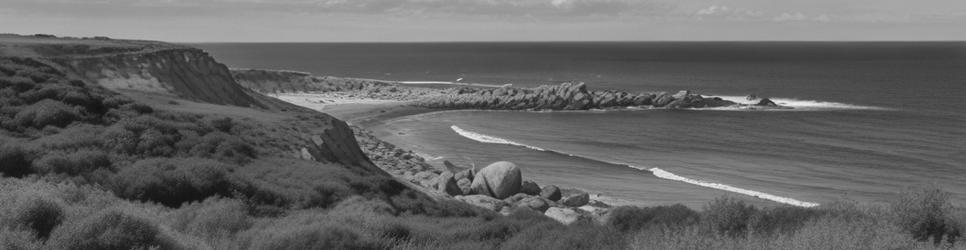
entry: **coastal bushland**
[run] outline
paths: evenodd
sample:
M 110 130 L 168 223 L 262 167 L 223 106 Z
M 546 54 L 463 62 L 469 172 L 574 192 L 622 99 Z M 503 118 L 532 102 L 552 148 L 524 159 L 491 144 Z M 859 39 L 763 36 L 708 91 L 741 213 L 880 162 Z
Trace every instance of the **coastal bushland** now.
M 949 195 L 937 187 L 914 188 L 901 192 L 888 204 L 861 204 L 843 201 L 812 208 L 782 206 L 756 207 L 732 197 L 717 198 L 699 211 L 682 205 L 614 208 L 606 221 L 582 221 L 567 226 L 527 209 L 516 209 L 507 216 L 451 200 L 435 200 L 385 175 L 335 163 L 322 163 L 292 157 L 283 153 L 294 151 L 292 143 L 305 139 L 292 136 L 300 128 L 280 128 L 257 121 L 221 115 L 205 115 L 163 110 L 89 83 L 74 80 L 39 61 L 13 58 L 0 61 L 0 249 L 465 249 L 917 249 L 963 249 L 966 242 L 962 238 L 966 216 L 963 208 L 951 203 Z M 313 119 L 308 114 L 299 119 Z

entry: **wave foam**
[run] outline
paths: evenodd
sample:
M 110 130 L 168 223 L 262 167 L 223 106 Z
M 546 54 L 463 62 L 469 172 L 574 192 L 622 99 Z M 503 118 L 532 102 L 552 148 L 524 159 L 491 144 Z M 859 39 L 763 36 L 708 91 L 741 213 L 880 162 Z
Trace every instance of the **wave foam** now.
M 478 133 L 461 129 L 457 126 L 454 125 L 450 127 L 453 131 L 462 136 L 482 143 L 501 144 L 511 145 L 518 146 L 540 151 L 549 151 L 545 149 L 524 144 L 515 142 L 505 139 L 501 138 Z
M 889 108 L 857 105 L 843 103 L 812 100 L 804 100 L 788 98 L 768 98 L 777 104 L 782 106 L 791 107 L 798 111 L 806 110 L 810 111 L 823 110 L 890 110 Z M 757 104 L 761 99 L 748 100 L 745 96 L 707 96 L 710 97 L 718 97 L 722 99 L 746 105 L 750 105 Z
M 483 143 L 502 144 L 523 147 L 539 151 L 556 153 L 573 157 L 577 157 L 606 163 L 616 165 L 624 166 L 641 170 L 649 171 L 656 177 L 669 180 L 678 181 L 700 186 L 741 194 L 785 204 L 802 207 L 814 207 L 821 204 L 808 202 L 786 197 L 783 197 L 758 191 L 735 187 L 730 185 L 699 180 L 680 176 L 656 167 L 652 168 L 645 168 L 626 164 L 609 162 L 562 152 L 544 149 L 539 147 L 523 144 L 506 139 L 465 130 L 455 125 L 451 125 L 451 129 L 458 134 L 469 139 Z
M 801 201 L 796 199 L 774 195 L 758 191 L 740 188 L 724 184 L 710 182 L 698 180 L 680 176 L 656 167 L 648 169 L 655 176 L 664 179 L 679 181 L 700 186 L 727 191 L 742 194 L 776 202 L 786 204 L 803 207 L 814 207 L 820 205 L 817 203 Z

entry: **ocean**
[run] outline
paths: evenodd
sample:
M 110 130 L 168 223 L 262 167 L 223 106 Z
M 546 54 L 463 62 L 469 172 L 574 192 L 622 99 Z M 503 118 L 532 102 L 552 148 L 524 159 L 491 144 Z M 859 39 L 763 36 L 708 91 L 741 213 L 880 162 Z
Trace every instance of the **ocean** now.
M 532 86 L 570 81 L 586 82 L 591 89 L 617 89 L 632 92 L 691 90 L 701 94 L 739 100 L 749 94 L 767 97 L 795 109 L 762 111 L 726 109 L 669 110 L 646 109 L 545 112 L 503 111 L 445 111 L 398 118 L 372 128 L 389 142 L 417 151 L 434 161 L 448 160 L 461 165 L 481 167 L 504 159 L 522 167 L 526 178 L 545 184 L 584 189 L 616 203 L 650 205 L 682 203 L 696 208 L 719 196 L 745 197 L 760 204 L 819 205 L 846 199 L 864 202 L 886 202 L 906 188 L 935 184 L 952 193 L 953 202 L 966 205 L 966 46 L 964 42 L 583 42 L 579 43 L 350 43 L 192 44 L 232 67 L 299 70 L 324 75 L 407 81 L 455 81 Z

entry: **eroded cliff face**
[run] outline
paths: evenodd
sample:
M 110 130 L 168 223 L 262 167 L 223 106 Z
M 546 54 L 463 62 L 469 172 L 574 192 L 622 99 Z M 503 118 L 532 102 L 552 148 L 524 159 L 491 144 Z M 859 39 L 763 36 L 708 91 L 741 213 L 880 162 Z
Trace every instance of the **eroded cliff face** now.
M 49 57 L 47 59 L 62 67 L 65 72 L 87 81 L 92 82 L 113 90 L 130 90 L 173 95 L 185 99 L 216 104 L 250 107 L 265 107 L 235 82 L 226 66 L 216 61 L 202 50 L 191 48 L 170 48 L 145 51 L 82 56 Z

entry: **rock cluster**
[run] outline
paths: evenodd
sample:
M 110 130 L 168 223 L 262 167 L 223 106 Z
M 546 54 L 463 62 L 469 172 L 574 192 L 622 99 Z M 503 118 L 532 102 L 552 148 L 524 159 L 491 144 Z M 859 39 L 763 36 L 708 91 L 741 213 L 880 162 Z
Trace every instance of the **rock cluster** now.
M 493 163 L 481 169 L 473 169 L 460 167 L 447 161 L 442 162 L 444 166 L 436 168 L 426 163 L 423 158 L 382 141 L 361 129 L 357 129 L 356 137 L 363 150 L 375 164 L 397 178 L 433 190 L 441 195 L 445 194 L 463 202 L 490 210 L 506 214 L 518 209 L 526 209 L 540 212 L 565 224 L 581 220 L 603 220 L 608 213 L 610 207 L 605 204 L 591 200 L 588 192 L 572 189 L 564 190 L 554 185 L 547 185 L 542 187 L 532 180 L 525 180 L 522 169 L 514 163 L 502 161 Z
M 496 162 L 476 171 L 468 169 L 451 175 L 463 177 L 456 183 L 472 183 L 467 192 L 459 193 L 454 189 L 445 193 L 452 195 L 458 200 L 487 209 L 507 214 L 516 209 L 526 209 L 540 212 L 563 223 L 568 224 L 579 220 L 590 219 L 602 220 L 609 210 L 607 205 L 597 202 L 591 204 L 589 194 L 579 190 L 567 190 L 565 195 L 557 186 L 549 185 L 542 188 L 531 180 L 523 181 L 521 169 L 513 163 L 507 162 Z M 450 176 L 449 170 L 439 176 Z
M 559 85 L 545 85 L 534 88 L 515 88 L 507 86 L 489 89 L 465 87 L 453 88 L 442 94 L 423 97 L 415 105 L 432 108 L 457 109 L 489 109 L 512 110 L 579 110 L 617 108 L 636 106 L 647 106 L 673 108 L 690 108 L 719 107 L 737 105 L 737 103 L 717 98 L 707 98 L 689 91 L 681 91 L 673 94 L 665 92 L 657 93 L 645 93 L 633 94 L 621 91 L 607 90 L 588 90 L 584 83 L 563 83 Z

